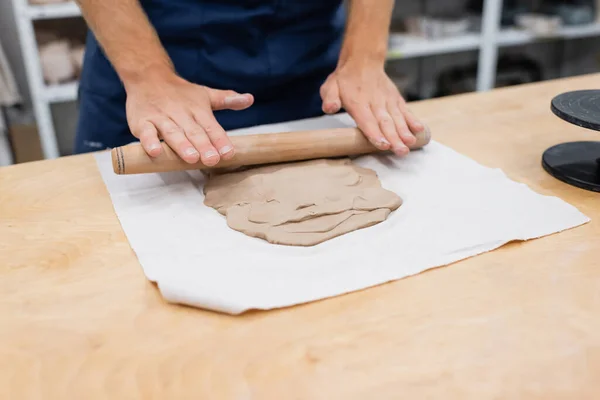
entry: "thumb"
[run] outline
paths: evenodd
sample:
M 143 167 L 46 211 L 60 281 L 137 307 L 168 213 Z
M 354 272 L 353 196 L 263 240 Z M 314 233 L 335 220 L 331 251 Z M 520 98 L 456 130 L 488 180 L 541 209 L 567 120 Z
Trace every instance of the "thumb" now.
M 254 100 L 253 96 L 250 94 L 240 94 L 231 90 L 220 90 L 207 88 L 212 109 L 217 110 L 231 109 L 232 110 L 242 110 L 248 108 L 253 104 Z
M 339 93 L 339 88 L 336 80 L 330 76 L 321 87 L 320 94 L 323 101 L 322 109 L 324 113 L 330 114 L 334 114 L 340 111 L 342 105 Z

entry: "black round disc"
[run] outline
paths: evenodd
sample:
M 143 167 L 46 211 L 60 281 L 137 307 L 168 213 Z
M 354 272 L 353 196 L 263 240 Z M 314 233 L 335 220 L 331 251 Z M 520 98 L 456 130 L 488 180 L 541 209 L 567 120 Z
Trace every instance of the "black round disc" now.
M 547 172 L 556 178 L 571 185 L 584 189 L 593 191 L 600 192 L 600 142 L 586 141 L 575 142 L 559 144 L 552 147 L 545 151 L 542 158 L 542 165 Z
M 566 121 L 581 127 L 596 130 L 600 130 L 600 90 L 580 90 L 578 91 L 566 92 L 555 97 L 551 103 L 551 109 L 557 116 Z

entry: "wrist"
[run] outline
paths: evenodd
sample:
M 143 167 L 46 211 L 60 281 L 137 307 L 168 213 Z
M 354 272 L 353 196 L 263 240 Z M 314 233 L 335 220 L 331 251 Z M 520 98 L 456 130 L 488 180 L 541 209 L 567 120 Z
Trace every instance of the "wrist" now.
M 381 69 L 383 70 L 385 66 L 386 56 L 379 54 L 356 53 L 348 56 L 342 57 L 341 56 L 338 62 L 337 69 Z
M 120 71 L 121 79 L 127 92 L 134 90 L 139 86 L 156 85 L 166 82 L 179 79 L 179 78 L 173 66 L 169 63 L 157 63 L 136 68 L 129 71 Z
M 339 68 L 347 66 L 378 67 L 384 67 L 387 55 L 387 46 L 379 46 L 366 49 L 347 47 L 342 50 L 338 63 Z

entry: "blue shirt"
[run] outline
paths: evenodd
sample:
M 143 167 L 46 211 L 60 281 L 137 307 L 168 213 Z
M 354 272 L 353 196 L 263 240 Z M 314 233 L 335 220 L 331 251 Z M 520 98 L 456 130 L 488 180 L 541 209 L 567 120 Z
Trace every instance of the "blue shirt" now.
M 191 82 L 218 89 L 230 89 L 242 93 L 253 93 L 256 103 L 246 111 L 215 111 L 216 118 L 226 130 L 249 126 L 310 117 L 321 114 L 320 86 L 336 66 L 340 50 L 345 18 L 341 0 L 141 0 L 141 4 L 157 32 L 179 75 Z M 77 135 L 76 152 L 90 151 L 122 145 L 135 140 L 127 128 L 125 112 L 125 92 L 122 84 L 93 34 L 89 32 L 80 86 L 80 116 Z

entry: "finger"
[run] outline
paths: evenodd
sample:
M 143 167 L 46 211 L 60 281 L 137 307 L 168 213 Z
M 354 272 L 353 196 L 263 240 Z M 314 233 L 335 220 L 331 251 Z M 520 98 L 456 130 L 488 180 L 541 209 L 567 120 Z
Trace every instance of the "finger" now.
M 216 148 L 223 159 L 229 159 L 233 157 L 235 153 L 232 143 L 224 130 L 217 121 L 212 113 L 198 113 L 194 116 L 196 120 L 202 127 L 211 143 Z
M 386 150 L 390 149 L 390 143 L 380 129 L 377 121 L 368 105 L 361 105 L 351 104 L 348 108 L 348 112 L 350 115 L 356 122 L 359 128 L 374 146 L 381 150 Z
M 334 114 L 340 111 L 342 105 L 339 93 L 339 88 L 335 80 L 328 78 L 325 83 L 321 86 L 320 93 L 323 102 L 322 109 L 324 113 L 330 114 Z
M 391 107 L 391 109 L 388 109 L 394 121 L 398 134 L 400 138 L 406 146 L 411 146 L 416 143 L 416 139 L 407 125 L 405 118 L 405 114 L 403 114 L 401 110 L 396 107 Z
M 208 166 L 214 166 L 221 160 L 218 152 L 211 142 L 210 139 L 205 130 L 194 117 L 192 113 L 179 112 L 173 113 L 173 117 L 179 126 L 183 128 L 185 135 L 190 142 L 199 153 L 202 163 Z
M 162 148 L 158 136 L 158 132 L 155 126 L 149 121 L 145 121 L 141 126 L 136 135 L 140 140 L 142 146 L 148 155 L 152 157 L 156 157 L 160 155 Z
M 250 94 L 240 94 L 231 90 L 227 90 L 207 89 L 208 91 L 212 109 L 217 110 L 231 109 L 232 110 L 242 110 L 251 106 L 254 101 L 254 97 Z
M 394 153 L 401 156 L 407 154 L 409 151 L 408 147 L 404 144 L 398 133 L 394 120 L 388 111 L 382 106 L 374 108 L 373 112 L 378 122 L 380 129 L 391 144 L 391 148 Z
M 405 118 L 407 124 L 412 133 L 415 134 L 423 131 L 425 128 L 424 124 L 420 122 L 412 112 L 412 111 L 407 108 L 403 110 L 403 111 Z
M 169 146 L 174 151 L 185 161 L 189 163 L 197 163 L 200 157 L 198 152 L 186 137 L 182 128 L 177 125 L 174 121 L 167 117 L 157 117 L 151 121 L 158 130 L 161 136 Z

